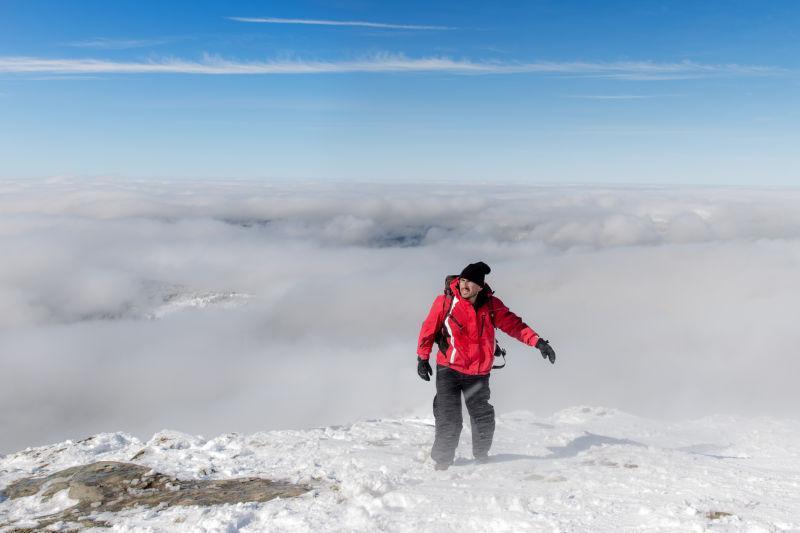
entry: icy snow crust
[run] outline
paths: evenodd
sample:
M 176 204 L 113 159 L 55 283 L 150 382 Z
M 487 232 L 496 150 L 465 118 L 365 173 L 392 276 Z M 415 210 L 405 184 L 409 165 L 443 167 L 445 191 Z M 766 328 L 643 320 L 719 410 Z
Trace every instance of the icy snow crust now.
M 446 472 L 434 471 L 428 455 L 433 435 L 433 419 L 416 417 L 362 421 L 348 425 L 297 431 L 269 431 L 251 435 L 225 434 L 210 440 L 171 431 L 158 432 L 146 444 L 125 433 L 106 433 L 78 441 L 28 449 L 0 458 L 0 488 L 22 477 L 45 475 L 70 466 L 104 460 L 132 461 L 183 479 L 218 479 L 250 475 L 313 484 L 314 490 L 300 498 L 210 507 L 139 508 L 118 514 L 100 513 L 93 517 L 113 524 L 116 531 L 577 531 L 800 531 L 800 423 L 795 421 L 714 417 L 682 423 L 665 423 L 639 418 L 612 409 L 575 407 L 543 419 L 528 412 L 515 412 L 498 417 L 492 464 L 474 465 L 469 448 L 469 427 L 465 427 L 455 465 Z M 0 530 L 34 526 L 36 517 L 71 506 L 67 494 L 43 502 L 39 496 L 0 501 Z

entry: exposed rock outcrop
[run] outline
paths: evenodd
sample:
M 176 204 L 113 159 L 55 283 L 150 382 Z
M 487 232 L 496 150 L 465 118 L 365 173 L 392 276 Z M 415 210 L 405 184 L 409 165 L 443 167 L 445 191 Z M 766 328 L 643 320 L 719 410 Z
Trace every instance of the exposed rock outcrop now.
M 72 523 L 77 527 L 96 527 L 109 525 L 90 519 L 91 513 L 114 512 L 137 506 L 181 506 L 196 505 L 205 506 L 244 502 L 262 502 L 277 498 L 296 497 L 308 491 L 311 487 L 261 478 L 240 478 L 225 480 L 181 480 L 156 472 L 149 468 L 130 463 L 107 461 L 69 468 L 41 478 L 26 478 L 18 480 L 1 491 L 4 496 L 12 499 L 40 494 L 43 499 L 50 499 L 57 493 L 67 489 L 69 498 L 79 502 L 61 512 L 36 518 L 38 524 L 35 528 L 16 531 L 34 530 L 58 522 Z

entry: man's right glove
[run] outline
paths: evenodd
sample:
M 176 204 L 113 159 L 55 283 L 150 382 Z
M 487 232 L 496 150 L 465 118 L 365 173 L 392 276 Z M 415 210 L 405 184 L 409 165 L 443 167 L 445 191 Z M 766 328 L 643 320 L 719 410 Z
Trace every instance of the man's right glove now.
M 417 371 L 420 378 L 426 381 L 430 381 L 430 376 L 433 372 L 428 360 L 422 359 L 418 357 L 418 366 Z
M 542 357 L 549 360 L 553 365 L 555 362 L 556 356 L 555 352 L 547 340 L 540 338 L 536 343 L 535 347 L 541 351 Z

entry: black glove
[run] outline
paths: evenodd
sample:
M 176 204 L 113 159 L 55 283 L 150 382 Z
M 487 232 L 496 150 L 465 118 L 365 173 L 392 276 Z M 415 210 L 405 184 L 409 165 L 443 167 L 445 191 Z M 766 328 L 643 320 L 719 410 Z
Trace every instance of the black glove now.
M 537 342 L 535 346 L 538 350 L 539 349 L 544 359 L 548 359 L 553 365 L 555 362 L 556 356 L 555 352 L 547 340 L 540 338 Z
M 433 372 L 428 360 L 424 360 L 418 357 L 418 366 L 417 371 L 420 378 L 426 381 L 430 381 L 430 376 Z

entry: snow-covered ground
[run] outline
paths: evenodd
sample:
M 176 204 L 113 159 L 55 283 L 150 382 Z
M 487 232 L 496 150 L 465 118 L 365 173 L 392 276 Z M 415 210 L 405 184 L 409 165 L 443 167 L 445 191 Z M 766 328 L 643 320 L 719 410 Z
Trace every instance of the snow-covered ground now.
M 765 418 L 750 419 L 718 416 L 680 423 L 669 423 L 639 418 L 610 408 L 574 407 L 543 418 L 528 412 L 513 412 L 498 417 L 492 464 L 474 465 L 469 448 L 469 426 L 465 427 L 455 465 L 446 472 L 434 471 L 428 454 L 433 436 L 433 419 L 416 417 L 365 420 L 348 425 L 304 430 L 262 432 L 251 435 L 225 434 L 209 440 L 171 431 L 158 432 L 146 444 L 125 433 L 100 434 L 88 439 L 34 448 L 0 457 L 0 488 L 21 477 L 48 474 L 71 466 L 103 460 L 131 461 L 186 479 L 213 479 L 258 476 L 312 484 L 315 490 L 299 498 L 213 507 L 176 507 L 158 510 L 144 508 L 98 517 L 115 525 L 115 531 L 592 531 L 800 531 L 800 422 Z M 33 518 L 72 505 L 65 493 L 43 503 L 36 496 L 0 502 L 0 525 L 7 529 L 34 525 Z

